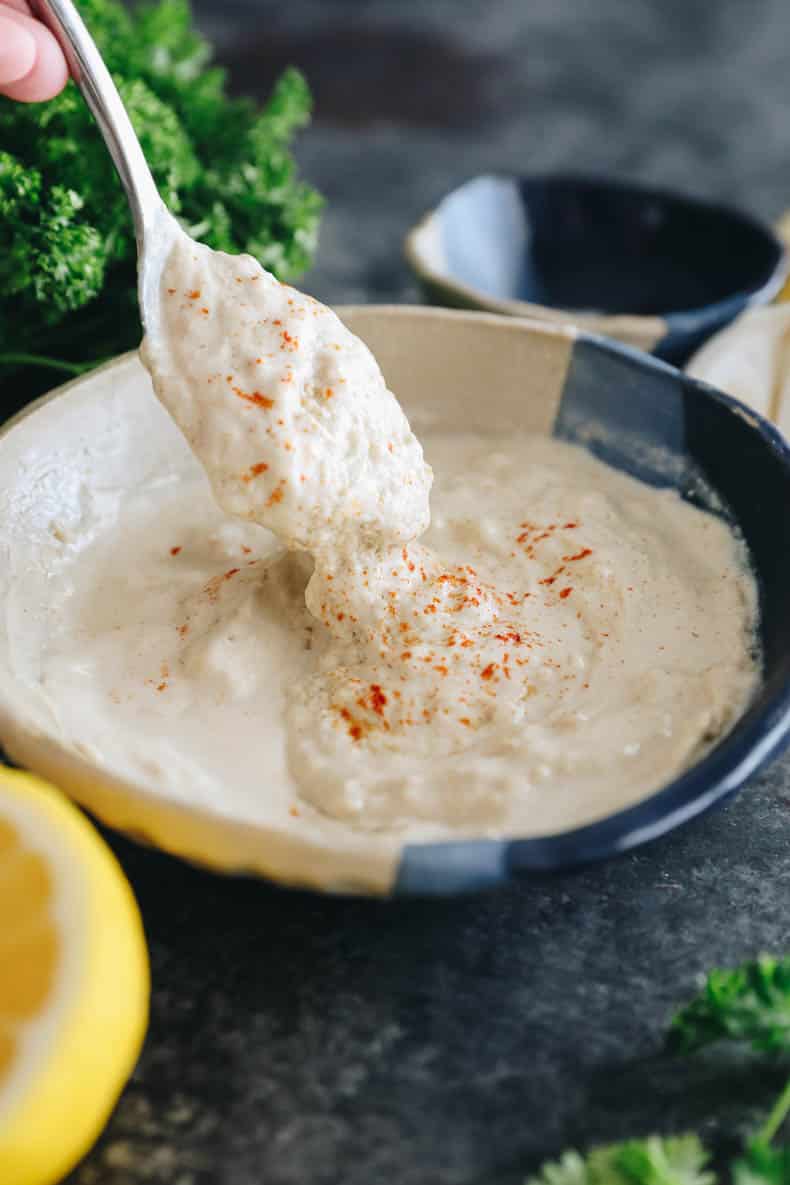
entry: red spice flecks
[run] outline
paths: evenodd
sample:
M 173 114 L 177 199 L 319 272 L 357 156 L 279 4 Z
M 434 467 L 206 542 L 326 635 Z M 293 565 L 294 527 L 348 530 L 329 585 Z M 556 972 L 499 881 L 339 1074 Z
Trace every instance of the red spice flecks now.
M 299 817 L 300 813 L 299 809 L 294 805 L 292 805 L 289 810 L 289 814 L 293 817 Z
M 265 504 L 267 508 L 279 503 L 283 500 L 284 494 L 284 480 L 282 480 L 269 496 Z
M 175 294 L 176 290 L 175 288 L 167 288 L 167 293 L 171 295 Z
M 190 627 L 188 623 L 184 623 L 178 627 L 178 633 L 182 638 L 186 637 L 186 636 L 189 631 Z
M 348 725 L 348 735 L 355 741 L 359 741 L 364 734 L 364 729 L 362 723 L 356 720 L 348 709 L 344 707 L 340 709 L 340 716 Z
M 229 580 L 241 570 L 238 568 L 233 568 L 223 573 L 223 580 Z
M 369 692 L 369 705 L 374 712 L 380 716 L 383 716 L 383 711 L 388 701 L 388 697 L 382 690 L 380 684 L 371 684 Z
M 519 524 L 522 532 L 517 538 L 517 542 L 522 543 L 534 535 L 533 543 L 541 541 L 549 537 L 558 529 L 558 525 L 554 523 L 541 526 L 526 521 Z
M 564 524 L 563 523 L 564 529 L 575 529 L 579 526 L 578 522 L 571 521 Z
M 181 552 L 182 548 L 181 546 L 175 546 L 170 548 L 170 555 L 174 557 L 177 556 Z
M 571 587 L 567 587 L 560 590 L 559 595 L 560 599 L 566 599 L 570 595 L 572 591 Z
M 199 299 L 201 294 L 200 290 L 193 290 L 186 293 L 187 299 L 191 300 L 195 300 Z
M 332 398 L 334 394 L 333 387 L 326 387 L 324 390 L 323 395 L 326 400 L 328 400 Z
M 498 664 L 491 662 L 481 671 L 481 678 L 486 681 L 490 681 L 494 676 L 496 672 Z
M 270 410 L 274 405 L 274 400 L 258 391 L 251 392 L 247 392 L 236 386 L 232 386 L 232 390 L 238 397 L 251 404 L 266 410 Z
M 562 557 L 564 562 L 574 562 L 582 559 L 592 554 L 592 549 L 588 547 L 585 547 L 575 554 Z
M 248 483 L 268 470 L 268 465 L 262 461 L 251 466 L 242 476 L 242 480 L 244 483 Z
M 244 554 L 247 555 L 251 554 L 252 549 L 245 545 L 244 546 L 243 544 L 241 549 Z

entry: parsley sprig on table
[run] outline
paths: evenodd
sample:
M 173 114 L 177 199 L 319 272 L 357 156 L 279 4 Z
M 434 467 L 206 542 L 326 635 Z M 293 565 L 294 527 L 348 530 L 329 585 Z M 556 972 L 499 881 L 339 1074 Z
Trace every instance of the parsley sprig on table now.
M 715 1177 L 705 1169 L 710 1157 L 696 1136 L 686 1135 L 677 1137 L 663 1138 L 656 1136 L 595 1148 L 585 1158 L 573 1150 L 565 1152 L 559 1161 L 544 1164 L 538 1176 L 531 1179 L 527 1185 L 714 1185 Z
M 700 994 L 674 1016 L 666 1037 L 669 1051 L 689 1055 L 718 1040 L 746 1043 L 757 1052 L 774 1058 L 790 1055 L 790 956 L 778 960 L 766 956 L 731 970 L 712 970 Z M 695 1133 L 671 1137 L 652 1137 L 594 1148 L 585 1157 L 573 1150 L 565 1152 L 559 1160 L 546 1163 L 526 1185 L 717 1185 L 719 1178 L 709 1168 L 711 1156 Z M 790 1144 L 781 1144 L 776 1140 L 790 1112 L 790 1078 L 763 1123 L 747 1142 L 741 1156 L 730 1166 L 729 1180 L 735 1185 L 790 1185 Z
M 776 959 L 767 956 L 730 971 L 713 970 L 708 976 L 703 991 L 673 1018 L 666 1042 L 671 1052 L 692 1053 L 716 1041 L 726 1039 L 749 1043 L 757 1052 L 790 1053 L 790 958 Z
M 321 198 L 298 178 L 289 145 L 295 131 L 310 119 L 310 95 L 303 77 L 295 70 L 285 71 L 261 111 L 249 100 L 227 98 L 223 71 L 210 66 L 211 48 L 193 29 L 188 0 L 145 1 L 129 12 L 120 0 L 78 0 L 79 8 L 109 66 L 139 136 L 161 194 L 192 235 L 221 250 L 250 252 L 281 279 L 293 279 L 308 266 L 315 246 Z M 100 359 L 135 345 L 140 335 L 135 293 L 135 244 L 130 214 L 112 163 L 82 97 L 71 82 L 63 93 L 49 103 L 24 105 L 0 97 L 0 379 L 33 364 L 62 371 L 60 378 L 86 369 Z

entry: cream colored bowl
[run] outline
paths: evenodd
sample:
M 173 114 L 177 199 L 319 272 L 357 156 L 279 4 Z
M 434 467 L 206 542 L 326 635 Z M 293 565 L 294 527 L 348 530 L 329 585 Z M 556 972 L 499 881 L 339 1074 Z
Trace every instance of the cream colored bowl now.
M 786 719 L 767 736 L 760 714 L 731 735 L 701 763 L 642 804 L 560 835 L 404 845 L 397 834 L 336 834 L 330 846 L 289 826 L 262 822 L 228 786 L 220 802 L 199 800 L 187 785 L 176 793 L 122 777 L 64 738 L 36 671 L 51 609 L 63 594 L 48 562 L 89 509 L 100 508 L 107 489 L 125 491 L 193 472 L 197 463 L 154 394 L 136 354 L 128 354 L 43 398 L 5 427 L 0 438 L 0 741 L 12 759 L 53 781 L 109 825 L 180 856 L 221 871 L 254 873 L 285 883 L 328 891 L 450 893 L 490 885 L 529 870 L 562 867 L 621 851 L 665 831 L 732 790 L 785 736 Z M 473 432 L 520 430 L 574 437 L 579 426 L 614 465 L 646 467 L 645 476 L 676 484 L 686 481 L 683 424 L 689 424 L 691 388 L 702 412 L 726 420 L 740 450 L 743 437 L 766 454 L 751 481 L 773 481 L 766 430 L 753 416 L 750 424 L 723 398 L 642 355 L 574 333 L 509 317 L 435 309 L 371 307 L 339 310 L 347 324 L 373 348 L 389 383 L 417 424 L 433 421 Z M 760 709 L 776 723 L 777 695 Z M 775 481 L 787 480 L 787 460 L 782 458 Z

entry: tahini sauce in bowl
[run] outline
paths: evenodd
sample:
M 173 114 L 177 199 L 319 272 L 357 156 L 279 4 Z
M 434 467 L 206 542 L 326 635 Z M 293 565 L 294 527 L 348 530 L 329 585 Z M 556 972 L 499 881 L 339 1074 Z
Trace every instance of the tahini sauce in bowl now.
M 512 427 L 499 412 L 497 389 L 479 391 L 485 430 L 459 431 L 451 399 L 420 435 L 426 457 L 369 351 L 329 310 L 270 278 L 251 260 L 208 253 L 192 244 L 173 253 L 163 277 L 162 317 L 144 350 L 158 396 L 184 434 L 172 431 L 138 371 L 135 382 L 150 425 L 142 435 L 116 430 L 117 465 L 80 473 L 66 523 L 53 505 L 46 556 L 31 582 L 22 564 L 2 591 L 7 601 L 31 600 L 35 625 L 10 657 L 12 682 L 23 687 L 44 732 L 97 767 L 166 801 L 186 803 L 282 838 L 288 851 L 331 849 L 351 868 L 358 853 L 378 853 L 390 872 L 404 842 L 455 837 L 546 834 L 598 819 L 646 796 L 698 759 L 741 715 L 757 684 L 755 584 L 741 542 L 722 520 L 604 465 L 578 447 Z M 144 479 L 129 481 L 132 447 L 152 455 L 136 458 Z M 289 855 L 271 871 L 288 879 Z

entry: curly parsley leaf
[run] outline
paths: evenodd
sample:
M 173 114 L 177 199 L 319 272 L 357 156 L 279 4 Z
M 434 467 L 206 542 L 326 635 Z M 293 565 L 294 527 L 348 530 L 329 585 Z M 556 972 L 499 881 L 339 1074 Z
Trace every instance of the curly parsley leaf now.
M 790 956 L 780 959 L 764 956 L 732 970 L 715 970 L 710 973 L 700 994 L 676 1014 L 671 1023 L 667 1038 L 668 1047 L 674 1052 L 689 1053 L 722 1039 L 747 1043 L 759 1052 L 775 1053 L 790 1052 Z
M 713 1185 L 715 1178 L 707 1169 L 708 1154 L 696 1135 L 663 1138 L 657 1136 L 594 1148 L 585 1158 L 575 1151 L 568 1151 L 557 1161 L 544 1164 L 537 1175 L 527 1180 L 526 1185 Z
M 115 78 L 163 197 L 190 232 L 218 249 L 253 254 L 282 280 L 294 279 L 309 266 L 316 244 L 321 198 L 300 179 L 289 147 L 294 133 L 309 120 L 311 105 L 306 82 L 296 70 L 285 71 L 262 110 L 249 100 L 228 98 L 223 71 L 210 65 L 211 47 L 193 27 L 189 0 L 158 0 L 127 9 L 121 0 L 78 0 L 80 10 Z M 49 103 L 24 105 L 0 97 L 0 352 L 0 377 L 6 376 L 34 353 L 42 362 L 73 373 L 96 361 L 137 344 L 140 331 L 135 299 L 135 244 L 129 209 L 108 154 L 83 99 L 72 84 Z M 52 381 L 39 375 L 38 390 Z
M 575 1149 L 564 1151 L 559 1160 L 545 1162 L 538 1171 L 537 1175 L 527 1179 L 524 1185 L 591 1185 L 591 1180 L 589 1160 L 582 1157 Z

